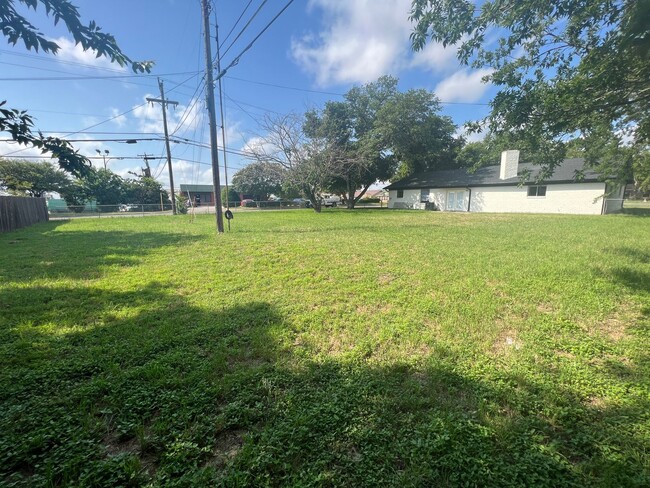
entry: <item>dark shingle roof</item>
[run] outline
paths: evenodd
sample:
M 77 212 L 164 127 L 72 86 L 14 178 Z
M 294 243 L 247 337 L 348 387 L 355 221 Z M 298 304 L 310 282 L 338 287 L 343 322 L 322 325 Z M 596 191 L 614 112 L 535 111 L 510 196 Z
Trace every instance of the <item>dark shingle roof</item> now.
M 475 187 L 488 186 L 515 186 L 521 183 L 520 177 L 526 170 L 530 171 L 530 175 L 524 183 L 533 183 L 540 169 L 539 165 L 534 165 L 530 163 L 520 163 L 518 167 L 518 177 L 503 180 L 499 179 L 500 165 L 481 167 L 473 173 L 468 173 L 466 169 L 460 169 L 432 171 L 416 174 L 393 183 L 385 188 L 389 190 L 406 189 L 435 188 Z M 584 166 L 584 159 L 580 158 L 565 159 L 560 165 L 556 167 L 552 175 L 542 183 L 565 183 L 594 182 L 601 181 L 600 175 L 593 170 Z M 576 173 L 581 171 L 584 177 L 580 181 L 576 181 Z

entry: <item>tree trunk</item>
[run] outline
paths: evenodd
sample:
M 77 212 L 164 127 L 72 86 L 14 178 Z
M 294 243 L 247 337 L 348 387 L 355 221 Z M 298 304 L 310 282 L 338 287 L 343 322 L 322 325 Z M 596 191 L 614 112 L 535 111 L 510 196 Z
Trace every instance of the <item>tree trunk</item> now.
M 355 199 L 353 198 L 355 204 L 363 197 L 369 188 L 370 186 L 370 184 L 368 184 L 360 193 L 358 197 Z
M 313 209 L 316 213 L 320 213 L 322 208 L 320 199 L 318 198 L 318 194 L 314 191 L 310 190 L 305 192 L 306 193 L 308 198 L 311 203 Z
M 347 181 L 347 208 L 350 209 L 354 209 L 355 204 L 355 200 L 354 196 L 355 188 L 352 187 L 350 178 L 348 176 Z

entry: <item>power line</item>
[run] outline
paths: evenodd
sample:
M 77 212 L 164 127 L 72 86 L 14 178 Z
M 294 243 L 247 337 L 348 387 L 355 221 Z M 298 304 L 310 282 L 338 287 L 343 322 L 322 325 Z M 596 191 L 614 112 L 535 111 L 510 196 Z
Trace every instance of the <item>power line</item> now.
M 238 18 L 226 36 L 222 42 L 225 43 L 228 39 L 248 9 L 252 2 L 252 0 L 249 0 L 247 4 Z
M 139 160 L 143 158 L 139 156 L 112 156 L 111 154 L 110 159 L 113 160 Z M 53 157 L 44 155 L 25 155 L 20 157 L 20 159 L 53 159 Z M 103 160 L 103 156 L 87 156 L 86 158 L 90 160 Z M 162 157 L 149 157 L 149 159 L 166 159 Z M 6 155 L 0 155 L 0 158 L 6 157 Z
M 272 113 L 276 114 L 281 115 L 281 112 L 279 112 L 259 106 L 233 99 L 233 98 L 227 95 L 225 95 L 226 98 L 237 105 L 241 110 L 240 104 L 243 105 L 260 110 L 264 113 Z
M 21 53 L 10 50 L 0 49 L 0 53 L 9 55 L 37 59 L 39 62 L 44 61 L 60 64 L 83 67 L 85 68 L 111 72 L 120 73 L 126 71 L 123 69 L 106 67 L 82 63 L 62 59 L 55 57 L 43 56 L 31 53 Z
M 343 97 L 346 94 L 341 93 L 324 91 L 308 89 L 277 84 L 246 79 L 241 78 L 228 75 L 227 78 L 247 83 L 289 90 L 311 93 L 328 95 L 339 96 Z
M 152 132 L 121 132 L 99 131 L 85 131 L 84 134 L 103 135 L 140 135 L 144 136 L 147 135 L 162 136 L 162 133 Z M 50 131 L 42 130 L 38 132 L 46 134 L 56 134 L 61 133 L 66 131 Z
M 142 103 L 142 104 L 135 106 L 130 109 L 126 111 L 111 117 L 105 120 L 87 127 L 78 131 L 70 132 L 60 137 L 65 138 L 75 134 L 81 133 L 110 121 L 127 114 L 134 111 L 139 108 L 147 104 L 147 102 Z M 26 147 L 25 148 L 19 149 L 10 153 L 4 156 L 14 155 L 30 148 Z
M 225 50 L 219 57 L 221 60 L 227 53 L 232 47 L 248 27 L 263 7 L 266 4 L 267 0 L 263 0 L 258 8 L 240 31 L 235 38 Z M 223 42 L 225 43 L 225 39 Z
M 244 53 L 248 51 L 254 44 L 266 31 L 280 16 L 295 0 L 289 0 L 283 8 L 274 16 L 251 42 L 242 50 L 226 68 L 219 72 L 217 76 L 215 81 L 217 81 L 226 74 L 229 69 L 239 63 L 240 59 Z
M 60 77 L 10 77 L 0 78 L 0 81 L 61 81 L 84 80 L 108 80 L 115 79 L 120 80 L 134 78 L 144 78 L 168 76 L 178 76 L 192 73 L 195 76 L 201 73 L 189 72 L 178 72 L 174 73 L 167 73 L 159 75 L 151 74 L 139 74 L 133 75 L 129 74 L 119 75 L 87 75 Z M 18 66 L 26 67 L 34 69 L 64 73 L 66 72 L 44 68 L 34 67 L 21 65 L 16 65 Z M 17 64 L 2 62 L 2 64 L 15 65 Z
M 272 87 L 282 89 L 319 94 L 338 96 L 342 97 L 346 95 L 343 93 L 315 90 L 296 87 L 252 80 L 237 77 L 228 75 L 227 78 L 238 81 L 259 85 Z M 439 101 L 440 104 L 459 105 L 472 105 L 489 106 L 489 103 L 466 102 Z

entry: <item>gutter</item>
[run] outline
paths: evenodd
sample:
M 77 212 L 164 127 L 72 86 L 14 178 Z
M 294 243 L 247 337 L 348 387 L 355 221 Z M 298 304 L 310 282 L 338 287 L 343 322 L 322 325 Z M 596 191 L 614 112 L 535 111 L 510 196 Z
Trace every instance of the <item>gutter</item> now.
M 467 187 L 467 190 L 469 191 L 468 200 L 467 211 L 469 214 L 471 207 L 471 203 L 472 189 L 469 187 Z

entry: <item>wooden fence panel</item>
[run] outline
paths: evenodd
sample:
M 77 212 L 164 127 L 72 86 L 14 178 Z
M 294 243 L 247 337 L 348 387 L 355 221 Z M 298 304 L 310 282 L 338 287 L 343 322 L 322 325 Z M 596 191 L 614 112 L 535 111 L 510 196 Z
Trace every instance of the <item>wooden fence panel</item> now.
M 40 222 L 44 222 L 48 221 L 48 212 L 45 198 L 20 197 L 8 196 L 0 196 L 0 232 L 8 232 Z

